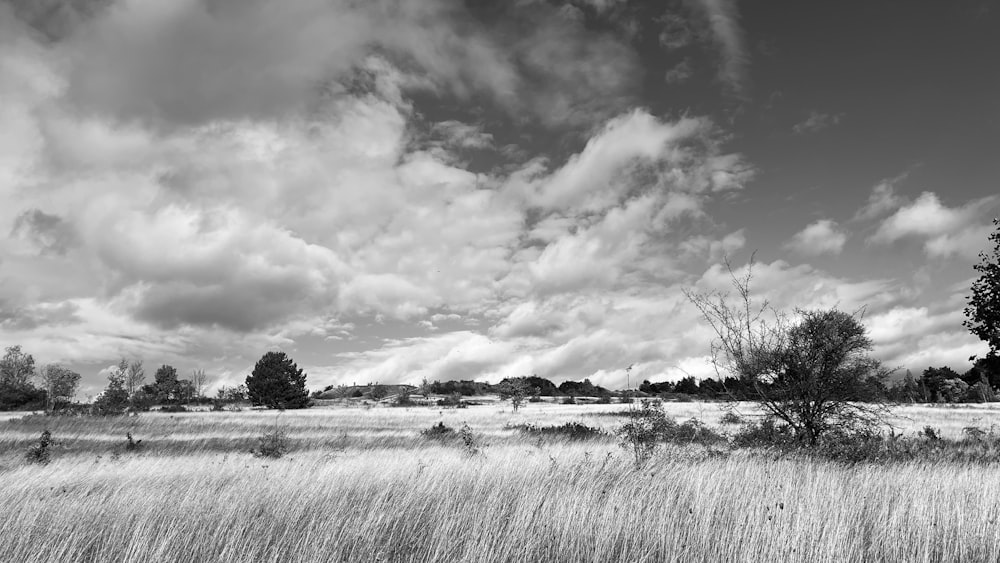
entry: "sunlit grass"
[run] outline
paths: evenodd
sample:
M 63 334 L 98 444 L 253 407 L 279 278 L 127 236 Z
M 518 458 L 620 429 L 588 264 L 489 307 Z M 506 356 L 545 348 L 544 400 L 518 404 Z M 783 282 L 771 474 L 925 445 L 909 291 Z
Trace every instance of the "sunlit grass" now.
M 507 426 L 524 423 L 540 425 L 574 421 L 611 430 L 621 421 L 600 413 L 622 411 L 627 405 L 560 405 L 535 403 L 514 414 L 507 405 L 492 404 L 464 409 L 398 408 L 333 408 L 281 413 L 256 411 L 156 414 L 109 419 L 41 417 L 0 421 L 0 531 L 0 553 L 10 561 L 873 561 L 996 561 L 1000 556 L 1000 467 L 979 465 L 914 463 L 851 467 L 818 461 L 719 453 L 696 447 L 669 447 L 640 469 L 610 437 L 583 442 L 532 439 Z M 964 425 L 988 426 L 998 410 L 979 406 L 951 408 L 917 406 L 900 408 L 893 417 L 911 433 L 928 424 L 958 438 Z M 277 423 L 288 433 L 292 452 L 281 460 L 263 459 L 248 454 L 259 436 Z M 435 441 L 419 434 L 440 420 L 454 429 L 467 422 L 481 448 L 471 457 L 459 440 Z M 668 404 L 668 412 L 680 419 L 698 417 L 716 428 L 723 412 L 716 403 Z M 45 427 L 57 442 L 48 466 L 27 465 L 23 452 Z M 121 451 L 128 431 L 147 446 L 139 454 Z M 753 415 L 751 406 L 741 405 L 740 413 Z

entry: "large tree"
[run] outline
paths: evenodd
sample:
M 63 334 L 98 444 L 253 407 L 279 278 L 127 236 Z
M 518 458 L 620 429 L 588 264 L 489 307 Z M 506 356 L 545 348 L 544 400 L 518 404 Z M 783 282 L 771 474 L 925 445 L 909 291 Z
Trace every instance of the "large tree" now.
M 251 375 L 246 378 L 246 384 L 250 401 L 254 406 L 265 406 L 269 408 L 287 409 L 302 408 L 308 407 L 310 402 L 306 385 L 306 374 L 283 352 L 270 351 L 264 354 L 257 362 Z
M 752 260 L 744 276 L 737 276 L 730 266 L 730 273 L 739 297 L 733 302 L 725 292 L 698 293 L 689 291 L 685 293 L 717 335 L 711 350 L 717 370 L 737 377 L 748 391 L 748 398 L 756 401 L 768 415 L 785 422 L 802 442 L 815 445 L 823 435 L 832 429 L 870 428 L 881 421 L 886 409 L 876 398 L 869 396 L 871 378 L 883 379 L 889 372 L 868 355 L 873 345 L 858 317 L 838 310 L 798 310 L 792 318 L 774 309 L 766 302 L 756 302 L 751 296 Z
M 6 347 L 4 356 L 0 361 L 0 386 L 14 388 L 21 388 L 30 386 L 30 380 L 35 374 L 35 361 L 32 355 L 22 352 L 21 345 Z
M 990 349 L 989 356 L 994 357 L 1000 355 L 1000 219 L 994 219 L 995 230 L 988 239 L 994 243 L 994 247 L 990 255 L 985 252 L 980 253 L 980 262 L 973 267 L 980 277 L 973 283 L 967 306 L 963 311 L 967 318 L 963 323 L 972 333 L 987 343 Z

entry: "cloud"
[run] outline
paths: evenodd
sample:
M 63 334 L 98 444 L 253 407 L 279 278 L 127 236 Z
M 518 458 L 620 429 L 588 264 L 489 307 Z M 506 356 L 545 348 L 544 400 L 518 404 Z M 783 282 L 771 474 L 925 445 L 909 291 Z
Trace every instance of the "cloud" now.
M 76 244 L 76 236 L 72 227 L 57 215 L 50 215 L 38 209 L 32 209 L 18 215 L 14 223 L 13 234 L 25 237 L 38 247 L 41 253 L 64 254 Z
M 937 195 L 931 192 L 925 192 L 913 202 L 900 208 L 892 215 L 884 219 L 869 241 L 878 244 L 890 244 L 903 239 L 923 240 L 925 253 L 930 257 L 943 258 L 958 256 L 971 260 L 975 258 L 986 243 L 990 228 L 983 216 L 996 205 L 997 198 L 992 196 L 971 202 L 963 206 L 951 208 L 942 204 Z
M 672 67 L 666 72 L 664 79 L 666 83 L 671 85 L 684 83 L 692 76 L 693 72 L 689 59 L 685 59 Z
M 688 0 L 705 18 L 722 60 L 718 73 L 718 78 L 734 96 L 741 98 L 746 96 L 750 58 L 744 43 L 744 33 L 739 22 L 740 18 L 736 0 Z
M 783 246 L 793 251 L 806 256 L 817 256 L 825 254 L 840 254 L 848 237 L 847 233 L 842 230 L 835 221 L 824 219 L 812 223 L 796 234 Z
M 858 210 L 855 214 L 853 220 L 858 221 L 865 221 L 875 219 L 899 208 L 904 202 L 903 198 L 899 196 L 895 193 L 895 186 L 906 178 L 908 174 L 905 173 L 893 178 L 883 180 L 874 186 L 867 202 L 865 206 Z
M 844 119 L 845 113 L 832 114 L 820 112 L 813 110 L 809 114 L 803 121 L 798 123 L 793 126 L 793 132 L 797 134 L 814 133 L 839 124 Z

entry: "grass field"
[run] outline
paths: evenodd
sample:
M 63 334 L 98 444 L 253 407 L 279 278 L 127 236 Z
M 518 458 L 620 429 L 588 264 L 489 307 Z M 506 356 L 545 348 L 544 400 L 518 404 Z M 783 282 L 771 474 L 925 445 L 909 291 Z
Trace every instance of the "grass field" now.
M 1000 466 L 921 462 L 854 466 L 691 446 L 667 446 L 640 469 L 612 437 L 578 441 L 529 437 L 508 426 L 515 424 L 551 425 L 574 421 L 611 430 L 623 420 L 610 414 L 625 406 L 530 404 L 514 415 L 507 405 L 489 404 L 465 409 L 327 407 L 280 414 L 262 411 L 143 414 L 137 417 L 106 418 L 12 417 L 0 422 L 0 559 L 16 561 L 998 561 L 1000 556 Z M 928 425 L 957 438 L 965 427 L 1000 422 L 1000 408 L 972 405 L 953 408 L 914 406 L 895 410 L 893 424 L 910 434 Z M 279 460 L 250 455 L 260 435 L 277 425 L 287 433 L 291 452 Z M 468 424 L 479 453 L 471 455 L 461 440 L 433 441 L 419 432 L 440 421 L 455 428 Z M 680 419 L 696 416 L 716 428 L 723 412 L 715 403 L 668 404 L 668 413 Z M 44 428 L 56 439 L 49 465 L 27 465 L 23 454 Z M 143 441 L 138 453 L 124 450 L 126 432 Z

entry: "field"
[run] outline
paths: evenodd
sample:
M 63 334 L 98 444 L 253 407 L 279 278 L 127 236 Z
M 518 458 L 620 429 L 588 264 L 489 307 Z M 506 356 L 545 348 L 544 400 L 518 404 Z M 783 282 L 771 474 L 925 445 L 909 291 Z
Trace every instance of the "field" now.
M 279 414 L 269 411 L 158 413 L 116 418 L 8 417 L 0 421 L 0 554 L 7 561 L 995 561 L 1000 559 L 1000 468 L 996 465 L 918 462 L 857 466 L 696 446 L 668 446 L 641 468 L 611 436 L 582 440 L 530 436 L 510 427 L 516 424 L 553 425 L 573 421 L 610 430 L 621 424 L 622 405 L 529 404 L 513 414 L 508 405 L 486 404 L 463 409 L 325 407 Z M 1000 408 L 969 405 L 956 408 L 917 406 L 896 408 L 893 420 L 906 434 L 929 425 L 956 439 L 965 427 L 1000 422 Z M 706 403 L 668 404 L 668 412 L 680 420 L 694 416 L 722 431 L 720 406 Z M 259 437 L 277 427 L 287 433 L 290 452 L 279 460 L 253 456 Z M 56 440 L 49 465 L 28 465 L 24 453 L 46 428 Z M 439 421 L 456 430 L 467 423 L 469 443 L 456 436 L 439 441 L 420 434 Z M 126 432 L 142 442 L 136 451 L 126 450 Z

